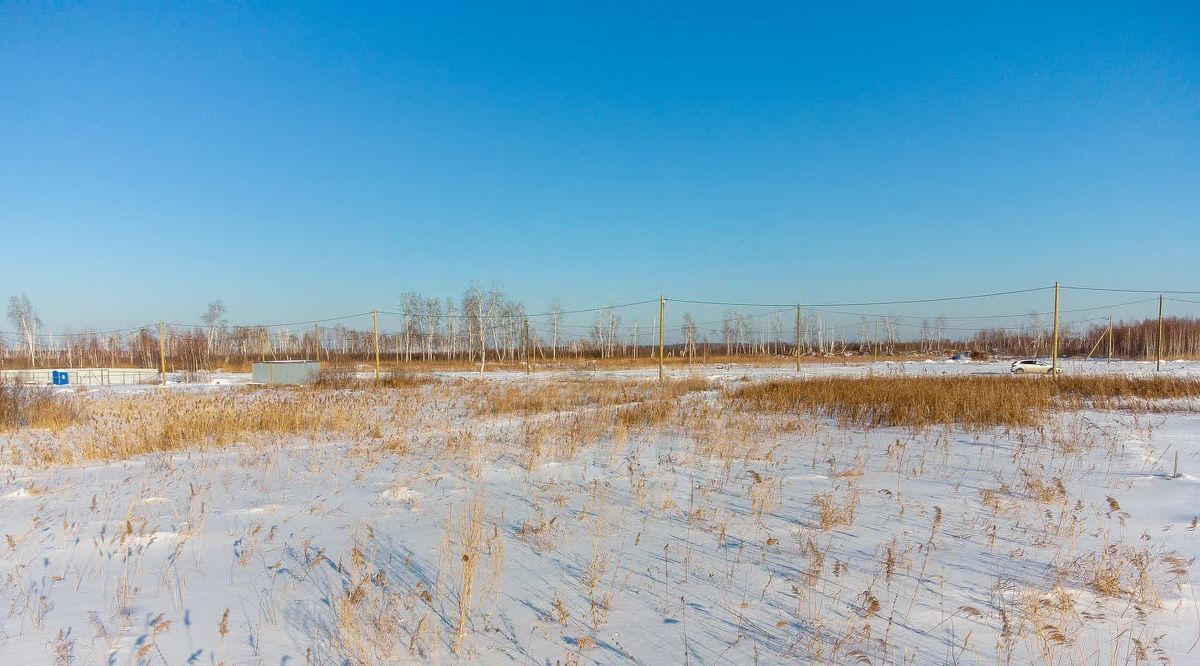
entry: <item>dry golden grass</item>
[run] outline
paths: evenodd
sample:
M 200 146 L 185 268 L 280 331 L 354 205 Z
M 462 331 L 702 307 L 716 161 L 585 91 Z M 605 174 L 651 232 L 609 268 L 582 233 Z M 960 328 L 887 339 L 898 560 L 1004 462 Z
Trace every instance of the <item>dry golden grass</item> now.
M 480 382 L 474 385 L 468 410 L 475 415 L 527 414 L 571 411 L 584 407 L 601 407 L 673 400 L 693 392 L 708 390 L 714 387 L 706 378 L 688 377 L 661 382 L 606 379 L 569 379 L 528 384 L 510 383 L 497 384 Z
M 855 487 L 850 487 L 839 498 L 830 492 L 822 493 L 813 497 L 811 502 L 818 512 L 819 527 L 823 532 L 839 527 L 847 527 L 853 524 L 858 504 L 858 493 Z
M 142 409 L 130 422 L 140 423 L 134 438 L 86 450 L 89 458 L 104 458 L 115 452 L 118 457 L 154 452 L 175 451 L 194 444 L 215 445 L 228 445 L 245 436 L 256 433 L 288 434 L 318 436 L 322 434 L 346 432 L 363 427 L 353 418 L 357 410 L 341 401 L 306 397 L 265 396 L 249 398 L 235 394 L 196 396 L 169 395 L 164 397 L 159 411 L 147 413 Z
M 40 387 L 30 387 L 0 379 L 0 432 L 14 431 L 23 428 L 45 429 L 56 432 L 64 429 L 77 421 L 79 412 L 76 407 L 68 398 L 54 394 L 50 390 Z
M 870 427 L 898 426 L 919 428 L 952 424 L 975 430 L 997 427 L 1032 427 L 1040 425 L 1046 416 L 1056 409 L 1139 407 L 1149 400 L 1200 398 L 1200 381 L 1171 378 L 1140 379 L 1116 376 L 1091 377 L 1025 378 L 998 376 L 961 377 L 834 377 L 797 380 L 780 380 L 742 386 L 727 392 L 725 396 L 731 408 L 768 413 L 792 412 L 829 416 L 845 426 Z
M 672 371 L 686 370 L 689 366 L 710 365 L 732 365 L 762 367 L 795 365 L 795 357 L 791 355 L 761 354 L 740 354 L 736 355 L 716 354 L 698 354 L 692 359 L 675 351 L 669 351 L 662 363 Z M 581 370 L 619 370 L 655 368 L 660 364 L 657 355 L 644 355 L 637 357 L 593 358 L 583 359 L 561 358 L 556 362 L 540 359 L 536 362 L 539 368 L 558 367 Z M 800 362 L 805 365 L 812 364 L 824 365 L 872 362 L 873 356 L 847 355 L 803 355 Z M 877 360 L 910 361 L 944 357 L 928 354 L 880 355 Z
M 44 408 L 34 412 L 42 422 L 64 410 L 72 410 L 74 425 L 65 426 L 48 438 L 31 438 L 24 449 L 10 449 L 13 461 L 50 465 L 122 459 L 140 455 L 254 442 L 265 436 L 295 435 L 318 441 L 340 436 L 368 440 L 383 437 L 378 424 L 384 417 L 394 426 L 412 412 L 412 403 L 400 400 L 397 393 L 385 391 L 307 391 L 252 389 L 213 393 L 166 392 L 140 396 L 63 400 L 65 407 Z
M 430 384 L 437 383 L 438 380 L 432 377 L 416 374 L 410 371 L 393 369 L 382 372 L 377 380 L 372 376 L 360 377 L 356 371 L 346 366 L 327 365 L 322 368 L 317 382 L 304 388 L 319 390 L 325 389 L 374 388 L 399 389 L 415 388 Z
M 345 373 L 330 380 L 337 391 L 320 388 L 231 390 L 218 393 L 165 392 L 121 397 L 74 396 L 9 385 L 0 386 L 0 431 L 27 428 L 51 431 L 9 449 L 10 461 L 53 465 L 253 442 L 265 436 L 299 436 L 316 440 L 349 436 L 369 450 L 399 452 L 410 448 L 414 434 L 404 434 L 406 416 L 447 399 L 474 416 L 550 416 L 522 420 L 520 462 L 530 470 L 547 457 L 572 458 L 580 448 L 608 437 L 620 443 L 632 433 L 661 428 L 677 428 L 699 444 L 697 451 L 724 459 L 751 458 L 771 453 L 741 446 L 775 423 L 778 428 L 792 427 L 781 422 L 756 420 L 756 413 L 829 416 L 843 425 L 862 427 L 900 426 L 919 428 L 952 424 L 975 430 L 997 427 L 1039 427 L 1054 410 L 1079 408 L 1192 409 L 1200 392 L 1199 381 L 1163 378 L 1090 377 L 1034 378 L 998 377 L 885 377 L 784 380 L 747 384 L 720 393 L 715 401 L 698 394 L 716 389 L 708 379 L 697 377 L 658 381 L 578 379 L 494 383 L 484 382 L 441 383 L 432 391 L 405 391 L 439 380 L 391 372 L 379 381 L 347 379 Z M 481 441 L 469 428 L 441 432 L 445 448 L 478 469 Z M 1033 495 L 1054 495 L 1059 488 L 1029 488 Z
M 646 392 L 636 381 L 598 379 L 594 380 L 572 380 L 541 382 L 530 384 L 508 383 L 476 383 L 469 402 L 469 411 L 474 415 L 524 414 L 569 411 L 585 406 L 601 406 L 630 403 L 639 399 Z
M 1103 548 L 1080 559 L 1077 563 L 1080 571 L 1086 572 L 1088 588 L 1103 596 L 1127 599 L 1135 603 L 1155 607 L 1160 606 L 1162 599 L 1154 584 L 1151 569 L 1160 563 L 1149 551 L 1122 544 L 1108 544 Z

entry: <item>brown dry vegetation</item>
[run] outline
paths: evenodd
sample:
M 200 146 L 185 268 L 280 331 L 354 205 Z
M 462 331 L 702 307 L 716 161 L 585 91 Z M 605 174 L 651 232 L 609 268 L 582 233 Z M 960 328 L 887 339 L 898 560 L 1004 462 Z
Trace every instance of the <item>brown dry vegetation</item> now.
M 690 377 L 660 383 L 643 381 L 602 379 L 575 379 L 527 384 L 508 383 L 502 384 L 476 383 L 469 410 L 476 415 L 524 414 L 568 411 L 586 406 L 597 407 L 629 404 L 638 402 L 672 400 L 692 392 L 712 390 L 713 384 L 704 378 Z
M 8 432 L 27 427 L 60 431 L 77 420 L 77 410 L 70 400 L 41 387 L 29 387 L 0 378 L 0 432 Z
M 59 415 L 49 436 L 28 441 L 24 461 L 45 465 L 123 459 L 139 455 L 251 442 L 262 436 L 292 435 L 318 441 L 337 436 L 360 438 L 382 437 L 378 424 L 385 419 L 395 424 L 405 416 L 404 404 L 390 391 L 301 391 L 252 389 L 211 394 L 173 393 L 77 400 L 67 422 Z M 39 420 L 30 420 L 30 428 L 46 428 Z M 38 414 L 56 413 L 44 406 Z M 65 405 L 66 401 L 54 401 L 55 405 Z M 17 456 L 15 447 L 10 457 Z
M 289 389 L 250 389 L 208 393 L 170 392 L 120 397 L 67 396 L 28 387 L 0 384 L 0 431 L 28 430 L 45 432 L 9 454 L 10 461 L 52 465 L 88 460 L 116 460 L 144 454 L 251 442 L 263 436 L 300 436 L 315 440 L 345 437 L 379 440 L 381 449 L 404 448 L 404 420 L 417 406 L 430 404 L 423 387 L 445 392 L 450 401 L 475 416 L 548 415 L 550 419 L 524 421 L 520 428 L 525 466 L 534 464 L 545 455 L 571 455 L 580 447 L 606 437 L 625 438 L 631 432 L 670 425 L 683 429 L 706 452 L 728 448 L 731 434 L 740 439 L 769 424 L 754 423 L 753 414 L 784 414 L 793 420 L 775 425 L 793 430 L 804 425 L 795 417 L 828 416 L 843 425 L 868 428 L 893 426 L 919 428 L 954 425 L 969 429 L 1039 427 L 1054 411 L 1087 408 L 1163 411 L 1195 408 L 1190 399 L 1200 397 L 1200 381 L 1165 378 L 1137 379 L 1115 376 L 1048 379 L 997 377 L 843 377 L 773 381 L 743 385 L 720 393 L 718 402 L 685 399 L 716 388 L 709 380 L 698 377 L 659 381 L 557 379 L 530 383 L 440 382 L 429 377 L 404 373 L 387 373 L 378 382 L 341 373 L 312 387 Z M 448 450 L 461 449 L 461 433 L 442 432 Z
M 326 364 L 321 370 L 314 388 L 319 389 L 380 388 L 402 389 L 418 387 L 438 382 L 430 376 L 415 373 L 405 369 L 391 369 L 381 372 L 377 380 L 373 375 L 364 377 L 360 375 L 350 366 Z
M 952 424 L 975 430 L 997 427 L 1030 427 L 1039 425 L 1055 409 L 1077 409 L 1087 406 L 1099 408 L 1133 408 L 1145 406 L 1145 401 L 1200 398 L 1200 381 L 1171 378 L 1139 379 L 1119 376 L 1027 378 L 997 376 L 961 377 L 838 377 L 771 381 L 737 387 L 726 394 L 729 404 L 736 409 L 769 413 L 789 412 L 829 416 L 843 425 L 862 427 L 900 426 L 920 428 Z M 1158 404 L 1153 407 L 1158 411 L 1172 406 Z

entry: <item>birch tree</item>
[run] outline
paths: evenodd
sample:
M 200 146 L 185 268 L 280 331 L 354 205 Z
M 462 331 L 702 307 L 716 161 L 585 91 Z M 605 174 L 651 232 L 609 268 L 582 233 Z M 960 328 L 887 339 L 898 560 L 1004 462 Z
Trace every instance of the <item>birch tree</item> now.
M 426 350 L 425 354 L 426 360 L 432 360 L 434 356 L 435 350 L 434 345 L 437 332 L 440 326 L 441 310 L 439 298 L 431 298 L 426 301 L 424 315 L 425 319 L 426 339 Z
M 685 352 L 688 357 L 688 363 L 691 364 L 694 360 L 696 341 L 697 325 L 690 313 L 685 313 L 682 318 L 682 326 L 681 330 L 685 344 Z
M 17 330 L 28 353 L 31 366 L 36 364 L 37 342 L 37 336 L 43 323 L 37 312 L 35 307 L 26 294 L 19 296 L 10 296 L 7 313 L 9 319 Z
M 412 354 L 412 348 L 411 339 L 414 333 L 418 333 L 417 320 L 422 314 L 422 297 L 416 291 L 408 291 L 401 294 L 400 305 L 404 338 L 405 356 L 405 363 L 411 362 Z
M 205 312 L 201 317 L 201 319 L 205 326 L 207 354 L 211 354 L 213 351 L 214 344 L 220 330 L 224 328 L 227 322 L 223 318 L 226 312 L 226 308 L 221 301 L 217 300 L 209 303 Z

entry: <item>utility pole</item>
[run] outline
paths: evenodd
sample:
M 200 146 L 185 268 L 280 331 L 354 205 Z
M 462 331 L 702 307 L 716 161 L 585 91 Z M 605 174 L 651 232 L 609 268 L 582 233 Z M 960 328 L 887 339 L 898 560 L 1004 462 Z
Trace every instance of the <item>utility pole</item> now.
M 795 358 L 796 372 L 800 373 L 801 357 L 802 323 L 801 305 L 797 303 L 796 310 L 796 341 Z
M 525 322 L 525 346 L 526 366 L 527 374 L 532 373 L 532 355 L 531 351 L 532 339 L 530 331 L 530 322 L 526 317 Z
M 1161 365 L 1163 342 L 1163 295 L 1160 293 L 1159 301 L 1158 322 L 1158 326 L 1156 350 L 1156 372 L 1161 370 Z
M 380 357 L 379 344 L 378 321 L 378 313 L 377 309 L 373 309 L 373 323 L 374 341 L 375 363 L 375 379 L 377 382 L 380 378 Z
M 1113 353 L 1113 349 L 1114 345 L 1113 340 L 1113 318 L 1110 314 L 1109 320 L 1108 339 L 1107 360 L 1111 362 Z
M 318 364 L 320 360 L 320 348 L 319 325 L 317 322 L 314 322 L 314 341 L 315 357 Z
M 164 386 L 166 382 L 165 365 L 165 339 L 163 322 L 160 319 L 159 324 L 160 350 L 160 384 Z
M 660 294 L 659 331 L 659 381 L 665 380 L 664 365 L 665 339 L 665 325 L 664 321 L 665 315 L 665 297 Z
M 1052 350 L 1052 377 L 1057 377 L 1058 369 L 1059 318 L 1059 283 L 1056 281 L 1054 289 L 1053 335 Z

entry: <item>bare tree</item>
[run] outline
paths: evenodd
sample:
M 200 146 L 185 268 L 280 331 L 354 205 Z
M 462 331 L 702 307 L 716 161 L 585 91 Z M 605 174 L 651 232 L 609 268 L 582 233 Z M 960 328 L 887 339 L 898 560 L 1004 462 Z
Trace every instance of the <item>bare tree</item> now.
M 224 328 L 227 322 L 223 318 L 226 313 L 226 309 L 220 300 L 209 302 L 205 313 L 200 317 L 205 326 L 207 353 L 212 354 L 214 343 L 220 330 Z
M 426 346 L 425 356 L 427 360 L 432 360 L 435 352 L 434 345 L 435 341 L 435 337 L 440 326 L 441 312 L 441 304 L 438 298 L 430 298 L 425 303 L 425 310 L 424 314 L 425 318 Z
M 37 342 L 37 335 L 43 323 L 38 314 L 32 302 L 26 294 L 19 296 L 10 296 L 7 313 L 9 319 L 17 329 L 28 352 L 31 366 L 36 364 Z
M 422 317 L 422 310 L 423 300 L 419 293 L 412 291 L 407 291 L 401 294 L 400 305 L 404 338 L 405 356 L 405 363 L 411 362 L 412 353 L 412 346 L 411 339 L 415 333 L 419 335 L 418 319 Z
M 456 321 L 458 317 L 458 312 L 454 300 L 448 296 L 445 300 L 446 332 L 446 337 L 448 358 L 452 361 L 455 357 L 456 349 Z
M 461 300 L 461 309 L 467 328 L 468 346 L 472 346 L 473 339 L 478 341 L 480 356 L 480 377 L 483 377 L 486 367 L 488 342 L 487 341 L 488 334 L 493 327 L 493 321 L 503 300 L 503 294 L 499 289 L 494 287 L 486 293 L 476 285 L 471 285 L 465 291 Z
M 681 329 L 685 343 L 685 352 L 688 357 L 688 363 L 691 364 L 694 360 L 696 340 L 697 326 L 695 321 L 690 313 L 685 313 L 682 318 L 682 327 Z

